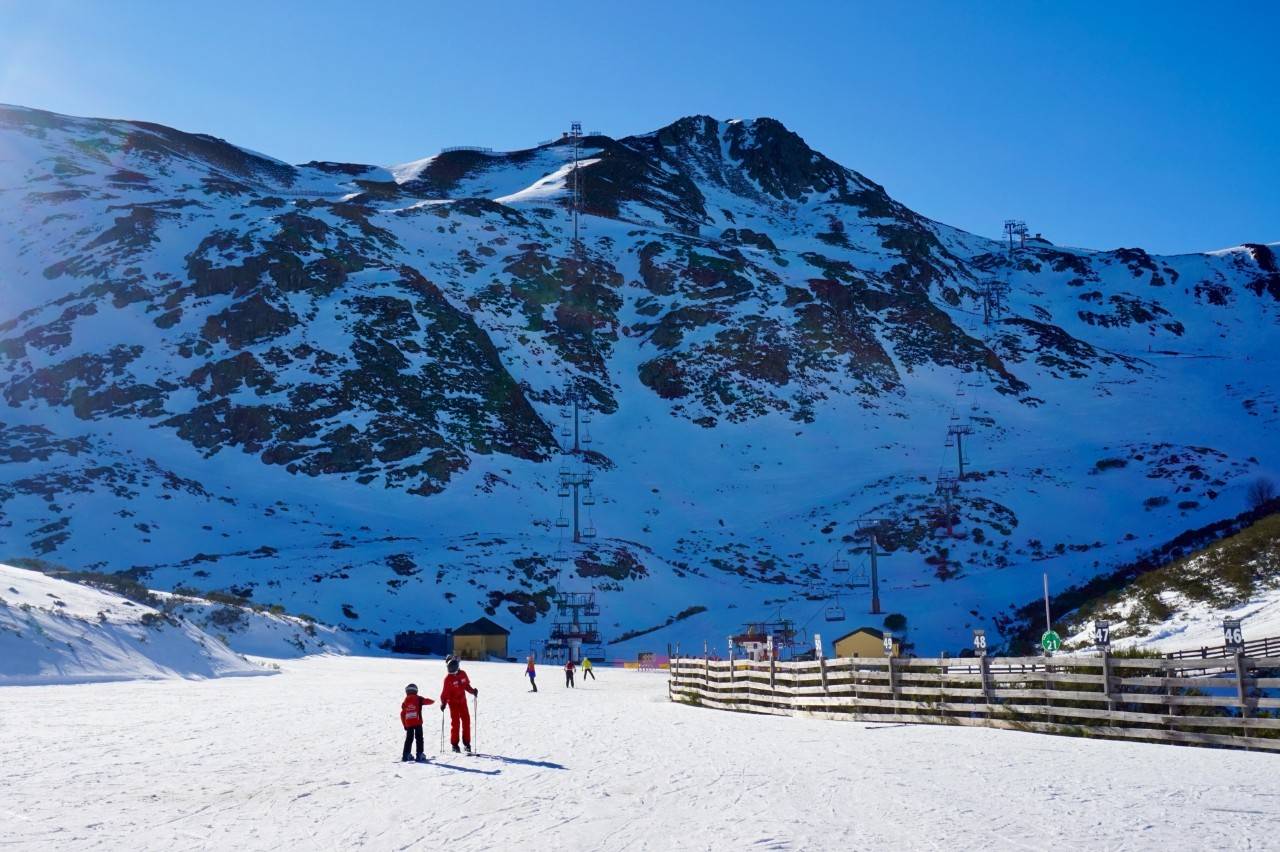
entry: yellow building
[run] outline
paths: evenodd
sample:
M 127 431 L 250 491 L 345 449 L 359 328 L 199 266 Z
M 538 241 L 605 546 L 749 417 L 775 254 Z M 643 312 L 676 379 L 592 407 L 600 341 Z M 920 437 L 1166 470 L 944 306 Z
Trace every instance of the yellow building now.
M 833 644 L 835 656 L 839 658 L 852 657 L 885 657 L 883 644 L 884 634 L 881 630 L 870 627 L 862 627 L 834 640 Z M 892 640 L 893 656 L 900 656 L 900 641 L 896 637 Z
M 486 660 L 492 657 L 507 658 L 509 631 L 487 618 L 482 617 L 456 629 L 452 635 L 452 654 L 465 660 Z

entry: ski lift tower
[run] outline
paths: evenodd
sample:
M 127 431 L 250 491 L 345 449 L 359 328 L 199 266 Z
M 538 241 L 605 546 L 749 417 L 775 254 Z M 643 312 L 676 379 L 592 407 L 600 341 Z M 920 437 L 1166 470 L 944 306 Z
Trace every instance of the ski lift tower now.
M 729 638 L 735 647 L 740 648 L 747 657 L 756 661 L 768 660 L 768 650 L 771 646 L 775 659 L 779 658 L 785 648 L 789 655 L 793 653 L 797 631 L 793 621 L 784 617 L 769 621 L 757 621 L 746 624 L 741 632 Z
M 566 406 L 562 413 L 562 425 L 560 429 L 563 457 L 559 472 L 558 497 L 569 502 L 568 512 L 563 505 L 556 526 L 568 530 L 571 518 L 573 544 L 579 545 L 593 541 L 596 537 L 596 530 L 591 517 L 591 508 L 597 503 L 592 488 L 595 476 L 586 448 L 593 441 L 589 428 L 591 413 L 586 395 L 580 388 L 573 387 L 566 394 Z M 567 554 L 558 554 L 557 561 L 567 561 Z
M 577 664 L 582 660 L 584 645 L 601 646 L 601 640 L 598 626 L 599 606 L 593 592 L 560 592 L 552 599 L 556 610 L 556 619 L 553 623 L 551 633 L 546 645 L 549 654 L 553 653 Z
M 961 423 L 958 414 L 953 413 L 951 422 L 949 423 L 947 433 L 948 437 L 946 442 L 948 447 L 954 443 L 957 452 L 958 480 L 964 481 L 964 459 L 963 442 L 964 438 L 973 434 L 973 427 L 967 423 Z
M 567 136 L 570 142 L 572 155 L 572 167 L 570 177 L 570 213 L 573 225 L 573 239 L 575 251 L 579 248 L 580 222 L 580 215 L 582 203 L 582 196 L 579 169 L 579 165 L 581 157 L 582 126 L 580 121 L 573 121 Z
M 983 280 L 980 284 L 983 303 L 983 312 L 984 324 L 989 326 L 997 318 L 1004 315 L 1008 309 L 1007 298 L 1010 288 L 1008 282 L 1001 279 L 993 278 Z
M 935 492 L 944 498 L 944 517 L 947 528 L 947 534 L 949 538 L 954 538 L 953 521 L 953 500 L 959 489 L 958 479 L 953 475 L 940 473 L 936 481 Z
M 857 537 L 867 542 L 865 547 L 854 548 L 853 553 L 868 553 L 870 561 L 871 614 L 882 614 L 879 591 L 878 558 L 890 555 L 879 550 L 878 533 L 887 522 L 884 518 L 862 518 L 857 521 Z
M 1025 248 L 1025 242 L 1028 231 L 1027 225 L 1024 221 L 1011 219 L 1004 221 L 1004 231 L 1008 239 L 1009 253 L 1011 258 L 1015 250 L 1014 241 L 1016 236 L 1018 242 L 1018 248 Z

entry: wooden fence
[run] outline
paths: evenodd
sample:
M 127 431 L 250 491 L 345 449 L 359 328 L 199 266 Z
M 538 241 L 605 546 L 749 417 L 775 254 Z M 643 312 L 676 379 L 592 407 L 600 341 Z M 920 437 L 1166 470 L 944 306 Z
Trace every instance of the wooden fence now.
M 1222 644 L 1217 646 L 1204 646 L 1194 649 L 1188 649 L 1167 653 L 1163 656 L 1169 659 L 1196 659 L 1233 657 L 1235 653 L 1233 649 Z M 1261 657 L 1280 656 L 1280 637 L 1268 637 L 1243 642 L 1244 656 L 1251 657 Z
M 1280 657 L 1182 660 L 1106 656 L 1026 658 L 847 658 L 802 662 L 719 661 L 699 658 L 672 658 L 668 689 L 672 700 L 723 710 L 879 722 L 971 725 L 1086 736 L 1280 751 L 1280 698 L 1270 697 L 1266 690 L 1280 687 Z

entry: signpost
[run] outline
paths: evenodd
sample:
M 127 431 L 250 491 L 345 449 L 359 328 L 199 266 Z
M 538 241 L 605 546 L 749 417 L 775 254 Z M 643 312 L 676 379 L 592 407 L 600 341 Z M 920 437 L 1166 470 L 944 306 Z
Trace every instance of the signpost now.
M 885 631 L 883 635 L 883 644 L 885 656 L 889 657 L 893 657 L 893 633 L 890 631 Z
M 987 640 L 984 629 L 975 629 L 973 632 L 973 644 L 976 657 L 982 658 L 986 656 L 987 652 Z
M 1110 626 L 1108 621 L 1102 620 L 1095 620 L 1094 625 L 1094 644 L 1100 650 L 1108 650 L 1110 647 Z
M 814 637 L 815 659 L 820 660 L 824 659 L 824 654 L 821 634 L 815 632 Z
M 1233 653 L 1239 653 L 1243 651 L 1243 637 L 1240 619 L 1224 619 L 1223 624 L 1224 644 L 1229 651 Z
M 1061 636 L 1051 629 L 1045 632 L 1041 638 L 1041 646 L 1047 656 L 1051 656 L 1055 652 L 1061 648 L 1062 644 Z

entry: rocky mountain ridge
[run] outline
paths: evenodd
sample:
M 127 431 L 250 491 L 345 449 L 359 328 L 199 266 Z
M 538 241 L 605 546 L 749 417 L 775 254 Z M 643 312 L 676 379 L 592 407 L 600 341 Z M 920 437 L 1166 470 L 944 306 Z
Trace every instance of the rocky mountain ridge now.
M 1271 245 L 1161 258 L 1133 248 L 1094 253 L 1033 240 L 1017 249 L 934 222 L 901 206 L 873 181 L 822 156 L 774 119 L 726 122 L 695 115 L 640 137 L 582 139 L 583 240 L 574 245 L 566 211 L 572 147 L 567 138 L 516 153 L 455 150 L 393 168 L 325 162 L 291 166 L 210 137 L 138 122 L 84 119 L 0 106 L 0 394 L 4 551 L 104 570 L 134 570 L 161 587 L 230 588 L 335 622 L 376 643 L 397 630 L 463 620 L 482 608 L 513 621 L 520 641 L 540 635 L 552 584 L 594 586 L 605 596 L 607 634 L 633 633 L 700 604 L 707 610 L 646 638 L 715 636 L 779 606 L 802 623 L 835 598 L 864 595 L 831 569 L 867 517 L 882 518 L 881 539 L 897 553 L 885 593 L 926 641 L 945 642 L 1025 597 L 1029 563 L 1050 561 L 1064 579 L 1083 580 L 1150 541 L 1231 513 L 1247 478 L 1277 467 L 1275 361 L 1280 275 Z M 597 413 L 601 540 L 557 576 L 557 417 L 569 383 L 584 389 Z M 947 430 L 969 427 L 967 474 L 948 514 L 936 481 L 957 472 Z M 984 281 L 1008 284 L 1008 309 L 983 322 Z

